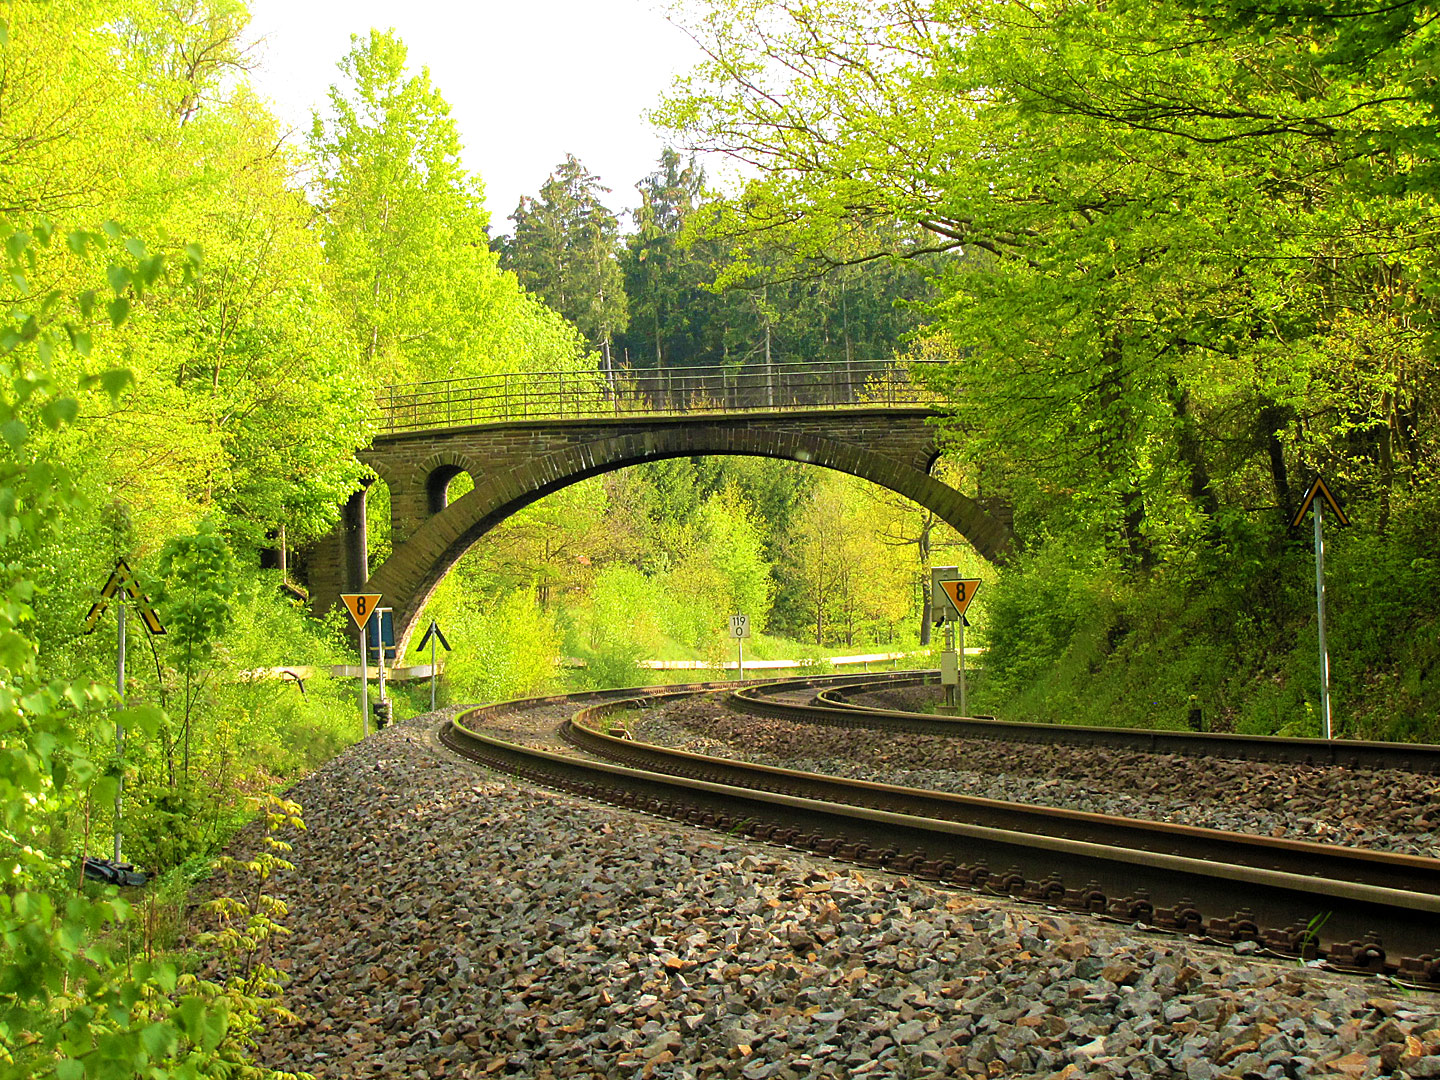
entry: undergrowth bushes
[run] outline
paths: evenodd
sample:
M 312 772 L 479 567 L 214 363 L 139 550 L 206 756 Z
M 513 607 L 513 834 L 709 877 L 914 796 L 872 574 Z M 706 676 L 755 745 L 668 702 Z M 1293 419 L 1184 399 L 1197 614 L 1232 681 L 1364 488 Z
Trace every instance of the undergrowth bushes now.
M 1269 537 L 1265 548 L 1245 545 L 1183 565 L 1166 564 L 1139 574 L 1076 559 L 1054 541 L 1018 558 L 992 589 L 984 633 L 989 649 L 976 690 L 976 704 L 1009 720 L 1183 728 L 1192 704 L 1199 704 L 1209 730 L 1321 736 L 1313 551 L 1309 532 Z M 1416 505 L 1393 517 L 1384 531 L 1362 516 L 1350 530 L 1327 529 L 1327 632 L 1332 669 L 1333 719 L 1337 737 L 1440 740 L 1440 560 L 1429 553 L 1440 522 L 1433 506 Z

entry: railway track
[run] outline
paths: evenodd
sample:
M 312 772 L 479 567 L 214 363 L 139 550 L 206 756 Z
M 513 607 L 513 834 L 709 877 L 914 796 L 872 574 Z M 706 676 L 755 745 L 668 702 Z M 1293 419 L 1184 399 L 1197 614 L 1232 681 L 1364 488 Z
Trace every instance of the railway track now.
M 950 717 L 882 708 L 853 700 L 863 693 L 934 683 L 937 672 L 847 676 L 845 684 L 827 684 L 821 678 L 755 685 L 730 692 L 727 703 L 738 711 L 800 723 L 968 738 L 1134 750 L 1149 753 L 1384 770 L 1440 775 L 1440 745 L 1337 739 L 1332 740 L 1152 729 L 1027 723 L 991 719 Z M 813 700 L 797 700 L 797 689 L 814 689 Z
M 441 731 L 442 742 L 465 757 L 563 790 L 709 827 L 973 889 L 1231 943 L 1249 941 L 1278 955 L 1323 959 L 1346 970 L 1384 973 L 1425 986 L 1440 985 L 1440 860 L 1024 805 L 799 772 L 671 750 L 609 735 L 600 730 L 607 716 L 717 690 L 712 684 L 654 691 L 625 691 L 544 699 L 547 704 L 586 704 L 561 730 L 565 741 L 591 758 L 524 747 L 475 729 L 519 703 L 472 710 Z M 829 679 L 772 683 L 767 705 L 777 704 L 777 694 L 823 687 Z M 836 681 L 851 685 L 876 683 L 875 676 L 848 676 Z

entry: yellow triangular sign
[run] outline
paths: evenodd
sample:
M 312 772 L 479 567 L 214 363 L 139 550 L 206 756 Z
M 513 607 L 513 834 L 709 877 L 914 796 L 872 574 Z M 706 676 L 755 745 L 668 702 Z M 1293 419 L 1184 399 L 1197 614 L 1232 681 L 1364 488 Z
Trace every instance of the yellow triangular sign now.
M 110 600 L 123 589 L 125 595 L 135 602 L 138 610 L 148 630 L 154 635 L 164 635 L 166 631 L 123 557 L 118 560 L 100 593 L 100 599 L 93 604 L 84 622 L 84 632 L 88 634 L 94 630 L 99 618 L 107 608 Z
M 147 601 L 137 604 L 138 610 L 149 632 L 155 635 L 163 635 L 167 632 L 159 619 L 157 614 Z
M 355 623 L 358 629 L 363 630 L 382 598 L 382 594 L 362 594 L 341 594 L 341 598 Z
M 1292 522 L 1292 528 L 1299 527 L 1310 510 L 1313 503 L 1318 494 L 1329 505 L 1335 516 L 1335 523 L 1342 526 L 1350 526 L 1350 520 L 1330 491 L 1322 478 L 1318 475 L 1304 498 L 1300 507 Z
M 87 634 L 91 633 L 96 627 L 99 618 L 103 613 L 108 605 L 108 601 L 105 599 L 95 601 L 88 612 L 83 624 L 83 632 Z
M 940 585 L 954 610 L 957 615 L 963 615 L 973 599 L 976 591 L 981 583 L 979 579 L 962 579 L 956 580 L 941 581 Z

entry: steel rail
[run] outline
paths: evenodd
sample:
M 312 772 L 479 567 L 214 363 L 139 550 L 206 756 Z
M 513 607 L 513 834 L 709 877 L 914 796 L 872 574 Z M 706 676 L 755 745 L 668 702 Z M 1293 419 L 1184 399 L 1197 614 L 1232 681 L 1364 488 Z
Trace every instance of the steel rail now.
M 1426 985 L 1440 983 L 1440 895 L 1076 839 L 915 815 L 673 775 L 518 746 L 467 728 L 466 721 L 488 709 L 462 715 L 441 730 L 442 743 L 466 757 L 564 790 L 701 825 L 975 889 L 1226 941 L 1252 940 L 1281 955 L 1321 957 L 1350 970 L 1386 972 Z M 1191 898 L 1199 896 L 1210 914 L 1208 918 Z M 1066 887 L 1065 880 L 1087 882 L 1083 887 Z
M 977 797 L 804 771 L 694 753 L 609 734 L 596 727 L 609 714 L 660 705 L 694 691 L 606 701 L 583 709 L 561 726 L 561 737 L 582 751 L 633 767 L 738 787 L 774 791 L 824 801 L 889 810 L 913 816 L 960 821 L 1031 834 L 1063 837 L 1087 842 L 1190 857 L 1314 877 L 1361 882 L 1379 887 L 1440 895 L 1440 860 L 1414 855 L 1225 831 L 1209 828 Z
M 737 711 L 800 723 L 1024 743 L 1069 745 L 1134 750 L 1147 753 L 1313 765 L 1332 765 L 1356 769 L 1394 770 L 1440 775 L 1440 745 L 1432 744 L 1175 731 L 1163 729 L 1032 723 L 979 718 L 945 717 L 866 705 L 847 700 L 850 696 L 870 690 L 920 684 L 937 676 L 933 672 L 922 675 L 869 676 L 872 686 L 850 684 L 842 689 L 821 690 L 812 702 L 803 704 L 773 700 L 775 693 L 794 688 L 771 683 L 732 691 L 727 702 Z

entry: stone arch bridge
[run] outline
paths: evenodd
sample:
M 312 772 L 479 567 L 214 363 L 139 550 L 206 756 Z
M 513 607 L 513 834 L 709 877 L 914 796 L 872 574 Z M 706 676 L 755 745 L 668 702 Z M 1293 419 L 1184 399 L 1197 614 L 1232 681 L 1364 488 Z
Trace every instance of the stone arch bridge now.
M 348 501 L 339 526 L 309 552 L 306 561 L 313 609 L 318 613 L 338 604 L 341 591 L 379 592 L 394 611 L 397 641 L 403 651 L 428 597 L 461 556 L 487 531 L 520 508 L 584 478 L 648 461 L 706 455 L 753 455 L 804 462 L 850 473 L 910 498 L 954 527 L 987 559 L 1003 557 L 1012 542 L 1008 520 L 929 475 L 939 453 L 929 394 L 895 364 L 760 365 L 753 369 L 703 368 L 643 372 L 533 373 L 396 388 L 381 399 L 382 431 L 360 456 L 389 487 L 393 551 L 373 572 L 367 563 L 364 488 Z M 451 503 L 449 483 L 462 472 L 472 477 L 474 488 Z

